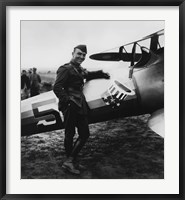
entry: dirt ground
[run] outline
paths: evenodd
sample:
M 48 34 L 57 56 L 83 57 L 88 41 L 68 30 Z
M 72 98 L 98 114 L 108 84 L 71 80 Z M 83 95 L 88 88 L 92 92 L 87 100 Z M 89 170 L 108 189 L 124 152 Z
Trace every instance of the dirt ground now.
M 63 143 L 64 139 L 64 130 L 59 130 L 30 136 L 21 138 L 21 178 L 24 179 L 164 179 L 164 139 L 159 136 L 147 127 L 147 119 L 150 115 L 142 115 L 142 116 L 122 118 L 105 122 L 90 125 L 90 129 L 91 135 L 87 143 L 80 153 L 79 157 L 80 163 L 86 167 L 86 169 L 82 170 L 80 175 L 74 175 L 63 171 L 61 167 L 65 157 L 64 147 Z

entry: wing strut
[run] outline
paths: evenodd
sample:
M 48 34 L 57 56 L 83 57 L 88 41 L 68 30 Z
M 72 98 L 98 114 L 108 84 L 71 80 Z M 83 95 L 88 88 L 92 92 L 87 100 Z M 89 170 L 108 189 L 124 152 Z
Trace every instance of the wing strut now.
M 153 50 L 151 51 L 156 52 L 157 51 L 157 47 L 159 43 L 158 40 L 159 36 L 158 35 L 154 35 L 156 36 L 151 37 L 150 50 Z
M 135 42 L 132 49 L 132 55 L 131 62 L 131 66 L 133 66 L 135 61 L 135 57 L 136 49 L 137 42 Z
M 129 77 L 131 80 L 132 76 L 134 67 L 135 58 L 136 48 L 137 42 L 135 42 L 133 46 L 132 51 L 131 63 L 131 67 L 129 71 Z

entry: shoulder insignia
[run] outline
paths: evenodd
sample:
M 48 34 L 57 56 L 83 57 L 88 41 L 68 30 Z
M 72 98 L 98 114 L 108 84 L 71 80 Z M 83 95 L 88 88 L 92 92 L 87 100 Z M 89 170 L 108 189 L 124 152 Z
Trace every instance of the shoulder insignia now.
M 70 67 L 71 66 L 70 63 L 65 63 L 67 64 L 62 65 L 58 68 L 57 73 L 60 71 Z

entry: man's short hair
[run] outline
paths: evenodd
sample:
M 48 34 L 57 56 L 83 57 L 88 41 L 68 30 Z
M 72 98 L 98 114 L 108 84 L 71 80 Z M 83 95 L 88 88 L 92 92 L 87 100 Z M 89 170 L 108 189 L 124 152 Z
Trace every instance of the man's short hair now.
M 82 52 L 87 53 L 87 49 L 86 45 L 76 45 L 78 46 L 74 47 L 74 52 L 75 50 L 76 49 L 80 49 Z

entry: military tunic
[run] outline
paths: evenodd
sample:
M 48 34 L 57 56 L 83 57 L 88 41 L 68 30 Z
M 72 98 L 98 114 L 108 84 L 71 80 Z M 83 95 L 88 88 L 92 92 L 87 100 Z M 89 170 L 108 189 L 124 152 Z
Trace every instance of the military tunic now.
M 56 95 L 59 99 L 59 110 L 63 112 L 64 116 L 65 137 L 64 144 L 68 156 L 72 154 L 72 156 L 76 156 L 82 147 L 89 136 L 88 117 L 87 119 L 88 110 L 88 106 L 85 97 L 83 93 L 84 79 L 89 80 L 97 78 L 104 78 L 104 74 L 101 70 L 93 72 L 90 72 L 83 68 L 79 65 L 72 61 L 60 67 L 57 71 L 57 75 L 53 90 Z M 73 138 L 75 134 L 75 127 L 77 127 L 79 136 L 78 140 L 82 141 L 76 150 L 72 152 L 73 147 Z
M 39 74 L 35 73 L 33 73 L 30 77 L 30 91 L 31 97 L 35 96 L 39 94 L 40 94 L 40 87 L 41 79 Z

